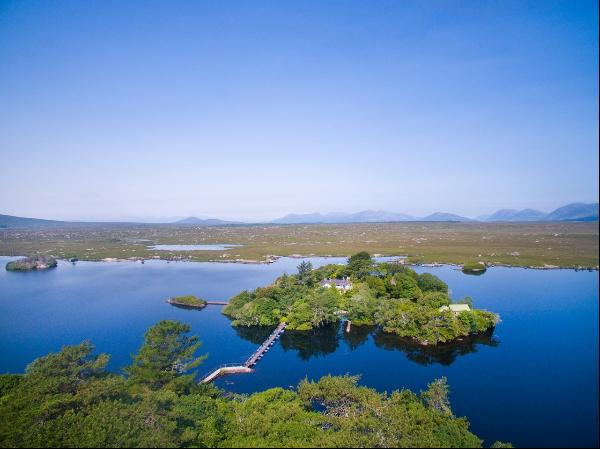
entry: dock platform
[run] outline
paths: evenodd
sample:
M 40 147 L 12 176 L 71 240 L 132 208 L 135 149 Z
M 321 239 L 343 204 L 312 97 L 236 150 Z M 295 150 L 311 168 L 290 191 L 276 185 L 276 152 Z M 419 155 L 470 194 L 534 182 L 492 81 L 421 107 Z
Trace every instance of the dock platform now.
M 253 372 L 253 368 L 258 362 L 268 351 L 285 330 L 287 323 L 279 323 L 277 327 L 261 345 L 246 361 L 243 365 L 238 365 L 232 364 L 222 365 L 212 371 L 202 378 L 201 383 L 209 383 L 224 375 L 235 374 L 249 373 Z

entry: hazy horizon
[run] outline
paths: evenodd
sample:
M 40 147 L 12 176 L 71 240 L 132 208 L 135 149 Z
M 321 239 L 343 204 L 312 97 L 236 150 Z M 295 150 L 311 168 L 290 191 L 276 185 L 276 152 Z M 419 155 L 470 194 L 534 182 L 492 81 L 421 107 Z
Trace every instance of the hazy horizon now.
M 0 214 L 67 220 L 112 220 L 118 217 L 173 218 L 196 216 L 248 221 L 267 221 L 291 213 L 380 210 L 424 216 L 440 210 L 473 218 L 505 208 L 549 211 L 571 202 L 598 202 L 598 3 L 593 1 L 509 2 L 444 1 L 416 2 L 209 2 L 32 2 L 4 1 L 0 3 L 0 150 L 2 164 Z
M 362 209 L 343 211 L 339 210 L 327 211 L 309 211 L 305 212 L 289 211 L 276 216 L 268 217 L 262 220 L 237 216 L 222 216 L 198 214 L 194 214 L 171 216 L 150 215 L 146 216 L 127 215 L 113 216 L 66 217 L 54 216 L 49 217 L 31 216 L 21 216 L 25 218 L 35 218 L 55 220 L 93 222 L 130 222 L 153 223 L 170 223 L 192 217 L 202 219 L 220 219 L 228 221 L 237 221 L 250 224 L 255 223 L 266 223 L 290 215 L 323 214 L 321 215 L 336 214 L 352 214 L 369 210 L 377 212 L 383 212 L 401 214 L 405 214 L 413 218 L 424 218 L 429 215 L 439 212 L 460 215 L 475 220 L 480 219 L 499 211 L 499 209 L 471 216 L 459 214 L 450 210 L 434 210 L 425 214 L 419 215 L 400 210 L 384 210 Z M 535 209 L 540 212 L 548 213 L 567 204 L 561 204 L 560 206 L 547 210 Z M 598 203 L 598 199 L 597 201 L 585 202 L 573 201 L 568 204 L 582 203 Z M 0 215 L 13 215 L 0 210 Z M 504 210 L 513 208 L 501 208 Z M 525 209 L 533 209 L 535 208 L 522 208 Z

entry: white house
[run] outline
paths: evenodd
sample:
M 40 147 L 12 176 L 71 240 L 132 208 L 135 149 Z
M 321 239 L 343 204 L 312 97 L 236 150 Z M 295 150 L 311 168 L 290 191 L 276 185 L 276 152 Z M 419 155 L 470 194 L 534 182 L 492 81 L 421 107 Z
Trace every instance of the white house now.
M 448 311 L 448 310 L 456 314 L 458 314 L 462 312 L 470 312 L 471 310 L 468 304 L 451 304 L 448 306 L 441 306 L 439 310 L 443 312 L 444 311 Z
M 352 284 L 349 280 L 345 279 L 325 279 L 320 282 L 320 286 L 323 287 L 330 287 L 335 286 L 335 288 L 339 290 L 344 292 L 349 290 L 352 289 Z

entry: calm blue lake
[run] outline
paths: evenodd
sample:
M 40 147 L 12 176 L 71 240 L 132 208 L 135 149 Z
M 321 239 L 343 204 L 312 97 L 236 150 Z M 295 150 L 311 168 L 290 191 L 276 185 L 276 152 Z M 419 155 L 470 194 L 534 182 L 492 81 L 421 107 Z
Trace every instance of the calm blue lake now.
M 334 327 L 310 333 L 286 332 L 251 374 L 221 379 L 217 385 L 235 392 L 250 392 L 276 386 L 295 386 L 302 378 L 317 378 L 326 374 L 362 374 L 361 383 L 382 390 L 409 388 L 417 392 L 438 376 L 448 377 L 454 413 L 469 418 L 474 432 L 490 443 L 496 440 L 510 441 L 516 446 L 598 446 L 598 273 L 566 270 L 543 271 L 511 268 L 492 268 L 482 276 L 468 276 L 450 267 L 416 268 L 436 274 L 449 284 L 454 298 L 470 295 L 477 306 L 500 313 L 503 321 L 492 335 L 437 349 L 424 349 L 368 328 L 355 327 L 350 334 Z M 211 354 L 199 371 L 204 372 L 220 364 L 245 360 L 270 330 L 232 328 L 218 306 L 210 306 L 200 311 L 178 309 L 165 303 L 166 298 L 191 293 L 211 300 L 226 300 L 240 291 L 269 283 L 284 272 L 292 273 L 301 260 L 284 258 L 270 265 L 255 265 L 150 261 L 144 264 L 79 262 L 75 265 L 63 262 L 55 269 L 46 272 L 14 273 L 0 269 L 0 372 L 22 372 L 30 361 L 66 344 L 76 344 L 87 338 L 94 342 L 98 351 L 112 354 L 110 368 L 117 371 L 131 362 L 130 355 L 137 351 L 146 329 L 160 319 L 176 319 L 189 323 L 204 342 L 202 351 Z M 311 259 L 316 266 L 345 259 Z M 13 258 L 0 257 L 0 267 Z

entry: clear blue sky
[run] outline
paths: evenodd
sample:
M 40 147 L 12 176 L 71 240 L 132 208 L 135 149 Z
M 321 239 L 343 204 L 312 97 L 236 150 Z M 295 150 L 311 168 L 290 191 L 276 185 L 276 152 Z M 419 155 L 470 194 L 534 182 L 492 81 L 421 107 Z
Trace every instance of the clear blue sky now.
M 506 207 L 550 209 L 574 201 L 598 201 L 598 5 L 595 0 L 543 1 L 222 1 L 0 1 L 0 213 L 51 218 L 78 219 L 203 215 L 256 220 L 273 218 L 289 212 L 387 210 L 421 215 L 440 210 L 473 216 Z

